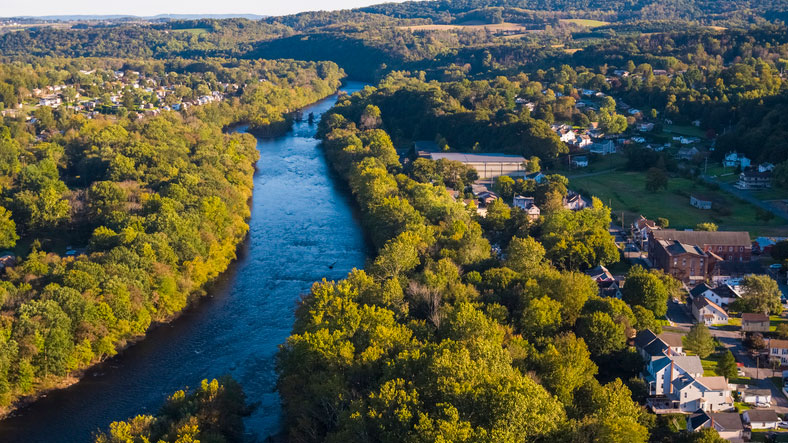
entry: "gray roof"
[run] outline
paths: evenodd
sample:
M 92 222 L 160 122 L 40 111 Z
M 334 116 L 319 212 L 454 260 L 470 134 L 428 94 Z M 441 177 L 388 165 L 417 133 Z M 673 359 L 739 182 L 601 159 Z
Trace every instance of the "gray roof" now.
M 762 396 L 771 395 L 771 391 L 770 389 L 760 388 L 748 388 L 741 391 L 746 395 L 755 395 Z
M 683 243 L 694 245 L 725 245 L 751 247 L 750 237 L 748 232 L 744 231 L 682 231 L 667 229 L 653 231 L 654 238 L 657 240 L 677 241 Z
M 718 413 L 713 413 L 709 414 L 714 423 L 719 426 L 724 430 L 730 431 L 733 430 L 743 430 L 743 427 L 739 413 L 731 412 L 720 412 Z
M 659 333 L 658 338 L 659 338 L 670 346 L 673 347 L 683 347 L 682 334 L 670 332 L 664 332 L 660 334 Z
M 521 156 L 504 154 L 472 154 L 453 152 L 434 152 L 429 154 L 430 158 L 433 160 L 445 159 L 459 161 L 465 163 L 520 163 L 525 162 L 525 158 Z
M 770 409 L 751 409 L 746 411 L 750 423 L 755 422 L 776 422 L 780 421 L 775 411 Z
M 700 358 L 697 356 L 673 356 L 669 358 L 675 362 L 676 366 L 677 365 L 684 370 L 689 373 L 698 373 L 703 374 L 704 370 Z

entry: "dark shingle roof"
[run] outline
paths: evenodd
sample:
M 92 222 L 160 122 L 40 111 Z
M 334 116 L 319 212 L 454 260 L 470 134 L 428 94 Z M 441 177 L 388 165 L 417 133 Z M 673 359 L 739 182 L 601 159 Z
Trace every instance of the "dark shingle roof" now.
M 745 231 L 682 231 L 667 229 L 653 231 L 654 238 L 658 240 L 678 241 L 682 243 L 698 245 L 725 245 L 751 247 L 749 233 Z
M 693 429 L 693 430 L 697 429 L 703 425 L 710 420 L 709 415 L 700 408 L 699 410 L 692 414 L 687 421 L 687 425 L 688 429 Z
M 643 348 L 646 353 L 653 356 L 665 355 L 665 351 L 671 347 L 660 339 L 657 338 L 648 345 Z
M 636 336 L 634 340 L 635 347 L 644 348 L 649 344 L 655 340 L 657 336 L 654 332 L 649 329 L 647 329 L 639 332 Z
M 693 297 L 697 297 L 701 295 L 708 290 L 712 289 L 711 288 L 708 284 L 704 283 L 701 283 L 701 284 L 697 286 L 690 291 L 691 296 Z

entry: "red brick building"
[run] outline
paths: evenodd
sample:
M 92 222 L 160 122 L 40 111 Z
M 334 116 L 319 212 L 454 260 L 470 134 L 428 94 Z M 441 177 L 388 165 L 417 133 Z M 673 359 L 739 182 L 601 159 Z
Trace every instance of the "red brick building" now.
M 687 282 L 698 282 L 706 280 L 712 276 L 716 265 L 722 261 L 750 261 L 752 249 L 748 232 L 718 231 L 714 232 L 697 231 L 656 230 L 649 233 L 648 256 L 653 265 L 680 280 Z

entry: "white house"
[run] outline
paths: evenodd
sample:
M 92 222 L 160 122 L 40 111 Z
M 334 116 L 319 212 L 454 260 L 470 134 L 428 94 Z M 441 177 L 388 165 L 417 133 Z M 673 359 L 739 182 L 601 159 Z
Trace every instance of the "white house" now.
M 781 365 L 786 365 L 788 362 L 788 340 L 770 339 L 769 342 L 769 354 L 770 358 L 776 359 L 780 359 Z
M 742 403 L 753 404 L 771 404 L 771 389 L 763 389 L 753 388 L 751 389 L 745 389 L 740 391 L 740 395 Z
M 720 376 L 704 377 L 700 377 L 682 376 L 673 380 L 672 385 L 672 391 L 669 395 L 670 398 L 678 402 L 679 408 L 682 412 L 691 412 L 699 409 L 712 412 L 726 411 L 733 408 L 733 401 L 730 388 L 725 377 Z
M 720 306 L 728 306 L 736 300 L 741 298 L 741 294 L 732 287 L 730 285 L 724 284 L 719 285 L 713 289 L 704 283 L 699 285 L 690 292 L 693 298 L 697 298 L 704 297 L 708 300 Z
M 720 324 L 726 324 L 728 321 L 728 315 L 726 311 L 717 304 L 704 297 L 697 297 L 693 299 L 692 306 L 692 313 L 697 322 L 701 323 L 701 322 L 708 326 Z
M 515 195 L 513 199 L 513 206 L 519 208 L 526 212 L 529 219 L 534 220 L 538 219 L 540 215 L 540 209 L 536 206 L 534 201 L 534 197 L 527 197 Z
M 777 429 L 780 420 L 775 411 L 768 409 L 751 409 L 743 412 L 742 417 L 744 422 L 749 424 L 752 429 Z
M 585 156 L 576 156 L 574 157 L 573 157 L 571 162 L 572 166 L 579 168 L 587 167 L 589 163 L 587 157 Z
M 616 150 L 615 143 L 611 140 L 594 143 L 589 146 L 588 151 L 592 153 L 602 155 L 615 154 Z
M 649 386 L 649 394 L 659 396 L 669 396 L 674 390 L 672 383 L 678 378 L 687 376 L 694 379 L 702 376 L 704 371 L 699 356 L 663 356 L 661 357 L 653 357 L 646 367 L 643 378 Z
M 632 234 L 635 241 L 639 243 L 641 249 L 645 249 L 645 245 L 647 244 L 648 240 L 648 235 L 651 231 L 660 229 L 653 220 L 650 220 L 641 215 L 632 225 Z
M 751 161 L 745 155 L 739 155 L 736 151 L 726 154 L 723 161 L 723 165 L 726 167 L 735 167 L 739 166 L 742 170 L 750 165 Z

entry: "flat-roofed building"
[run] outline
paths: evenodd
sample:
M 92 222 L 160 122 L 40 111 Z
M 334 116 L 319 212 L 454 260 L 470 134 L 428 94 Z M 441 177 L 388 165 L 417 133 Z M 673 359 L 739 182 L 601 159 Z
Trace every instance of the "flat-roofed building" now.
M 425 152 L 424 156 L 436 161 L 442 159 L 462 162 L 462 163 L 475 169 L 479 175 L 479 179 L 492 179 L 503 175 L 518 176 L 523 176 L 525 173 L 525 165 L 526 159 L 522 156 L 503 154 L 476 154 L 452 152 Z

